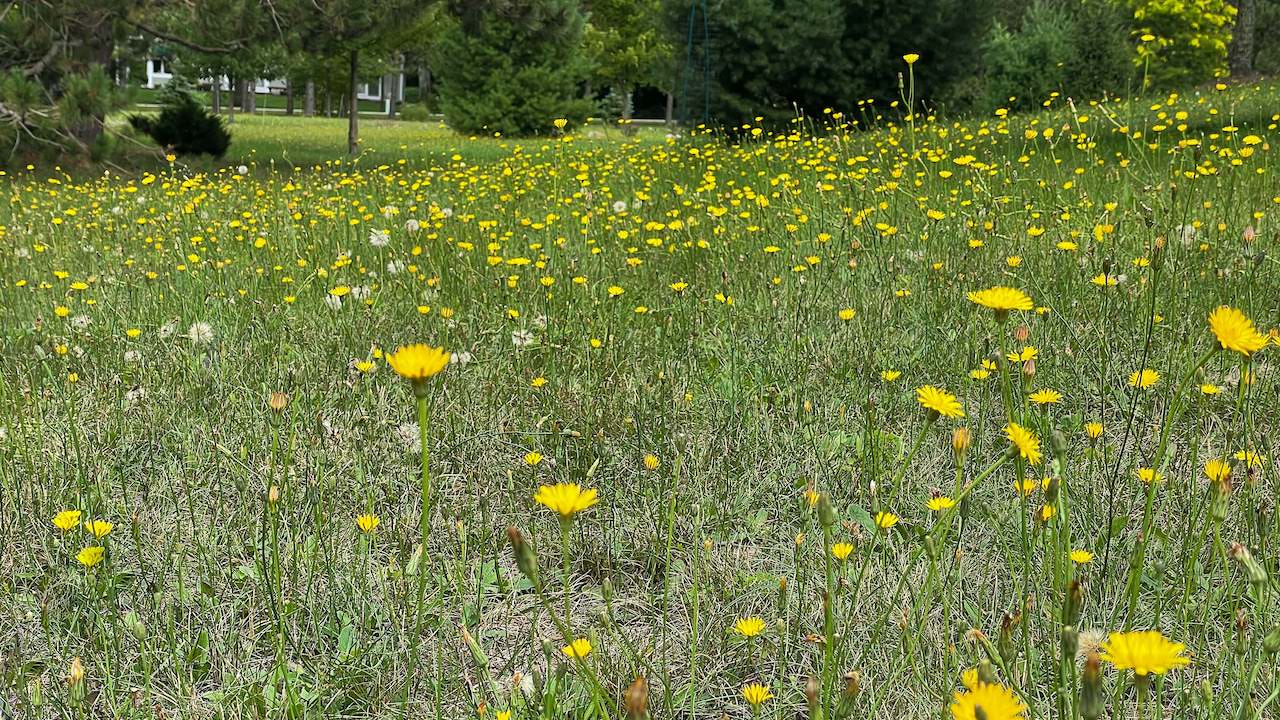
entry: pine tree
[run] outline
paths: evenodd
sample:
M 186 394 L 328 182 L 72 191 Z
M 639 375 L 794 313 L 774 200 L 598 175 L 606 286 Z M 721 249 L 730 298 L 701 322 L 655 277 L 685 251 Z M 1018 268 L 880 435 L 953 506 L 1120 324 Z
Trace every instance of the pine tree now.
M 433 66 L 437 75 L 441 110 L 450 125 L 461 132 L 512 135 L 546 134 L 555 129 L 555 119 L 565 119 L 570 126 L 581 123 L 591 111 L 591 103 L 582 96 L 589 68 L 580 54 L 585 20 L 577 0 L 459 0 L 450 9 L 450 17 L 437 46 Z

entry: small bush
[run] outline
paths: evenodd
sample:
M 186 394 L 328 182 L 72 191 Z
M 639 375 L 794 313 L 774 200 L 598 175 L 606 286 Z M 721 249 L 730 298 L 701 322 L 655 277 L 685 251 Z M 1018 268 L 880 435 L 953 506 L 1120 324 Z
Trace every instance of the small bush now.
M 405 102 L 400 105 L 399 112 L 400 118 L 407 121 L 422 122 L 429 121 L 431 112 L 428 107 L 419 103 L 411 103 Z
M 997 22 L 983 47 L 987 104 L 993 106 L 1035 107 L 1055 92 L 1078 100 L 1125 92 L 1132 76 L 1132 52 L 1128 40 L 1127 8 L 1112 0 L 1038 0 L 1026 9 L 1019 29 L 1012 30 Z
M 231 137 L 222 119 L 206 110 L 189 92 L 174 91 L 165 95 L 161 112 L 155 117 L 139 115 L 129 116 L 129 122 L 134 128 L 149 135 L 156 143 L 178 155 L 193 155 L 206 154 L 216 158 L 223 156 L 230 145 Z

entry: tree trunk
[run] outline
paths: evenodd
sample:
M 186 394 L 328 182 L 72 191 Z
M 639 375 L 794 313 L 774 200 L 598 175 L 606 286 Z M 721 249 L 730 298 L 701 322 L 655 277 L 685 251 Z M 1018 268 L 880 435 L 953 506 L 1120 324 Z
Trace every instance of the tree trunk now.
M 248 79 L 245 84 L 245 112 L 251 114 L 256 113 L 256 79 Z
M 395 81 L 396 75 L 392 73 L 387 73 L 382 80 L 382 91 L 384 98 L 387 119 L 394 119 L 396 114 L 396 85 Z
M 428 105 L 431 92 L 432 82 L 432 75 L 430 69 L 425 65 L 420 65 L 418 69 L 419 85 L 419 102 L 425 106 Z
M 286 115 L 291 116 L 295 114 L 295 100 L 293 86 L 292 80 L 286 79 L 286 85 L 285 89 L 286 97 Z
M 1232 4 L 1236 5 L 1237 13 L 1228 52 L 1228 63 L 1231 76 L 1235 78 L 1249 77 L 1254 74 L 1253 60 L 1255 52 L 1255 42 L 1257 11 L 1257 0 L 1234 0 Z
M 623 119 L 622 128 L 623 134 L 629 136 L 635 134 L 636 129 L 632 122 L 634 114 L 633 91 L 629 89 L 623 94 L 622 121 Z
M 315 116 L 316 102 L 315 84 L 313 80 L 308 79 L 305 85 L 304 106 L 303 115 L 307 117 Z
M 356 155 L 358 147 L 358 119 L 359 115 L 358 108 L 358 50 L 352 49 L 350 53 L 349 94 L 348 150 L 348 155 Z
M 228 81 L 228 101 L 227 105 L 228 111 L 228 122 L 231 123 L 235 122 L 236 107 L 238 96 L 239 81 L 233 76 L 229 76 Z
M 674 95 L 669 92 L 665 93 L 666 99 L 664 121 L 667 126 L 671 126 L 673 124 L 674 114 Z

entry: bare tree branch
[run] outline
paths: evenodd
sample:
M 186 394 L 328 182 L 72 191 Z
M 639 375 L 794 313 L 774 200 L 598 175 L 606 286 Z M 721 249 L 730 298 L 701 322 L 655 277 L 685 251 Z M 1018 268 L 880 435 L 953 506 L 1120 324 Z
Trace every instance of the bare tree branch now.
M 146 33 L 194 51 L 210 54 L 228 54 L 245 48 L 244 44 L 237 42 L 229 45 L 217 47 L 202 45 L 176 35 L 160 30 L 140 21 L 123 16 L 123 21 Z

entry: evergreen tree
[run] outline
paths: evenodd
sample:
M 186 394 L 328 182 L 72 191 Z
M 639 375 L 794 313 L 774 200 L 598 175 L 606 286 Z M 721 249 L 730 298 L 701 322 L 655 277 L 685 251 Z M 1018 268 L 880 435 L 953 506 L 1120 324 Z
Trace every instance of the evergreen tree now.
M 577 0 L 458 0 L 450 8 L 450 16 L 437 46 L 433 66 L 436 72 L 441 109 L 448 123 L 459 131 L 471 133 L 500 133 L 504 135 L 529 135 L 552 132 L 558 117 L 573 125 L 582 122 L 592 110 L 591 103 L 582 96 L 589 69 L 581 53 L 585 20 Z
M 814 115 L 829 107 L 848 110 L 867 98 L 888 102 L 899 97 L 899 74 L 906 70 L 901 56 L 914 52 L 921 57 L 915 68 L 918 98 L 942 103 L 955 97 L 962 82 L 978 72 L 982 37 L 988 27 L 990 0 L 713 0 L 707 4 L 711 28 L 711 64 L 714 77 L 713 97 L 719 121 L 733 124 L 761 116 L 768 122 L 779 122 L 799 111 Z

